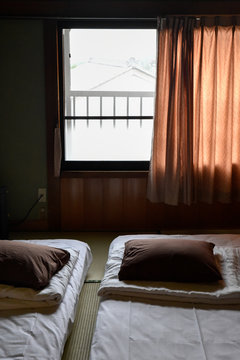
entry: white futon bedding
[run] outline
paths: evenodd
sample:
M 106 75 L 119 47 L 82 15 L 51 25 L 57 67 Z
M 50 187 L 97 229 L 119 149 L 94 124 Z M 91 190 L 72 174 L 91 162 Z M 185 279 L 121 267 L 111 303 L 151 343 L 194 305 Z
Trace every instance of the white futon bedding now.
M 174 360 L 178 359 L 189 360 L 240 360 L 240 298 L 238 285 L 240 280 L 239 256 L 240 240 L 240 235 L 214 235 L 181 235 L 169 236 L 169 238 L 204 240 L 216 243 L 216 252 L 220 258 L 220 262 L 227 258 L 225 265 L 221 263 L 225 267 L 224 280 L 218 288 L 210 289 L 209 285 L 193 284 L 191 290 L 191 285 L 172 283 L 166 283 L 165 289 L 163 283 L 148 285 L 139 283 L 118 281 L 117 276 L 121 263 L 125 242 L 132 239 L 141 238 L 166 238 L 168 235 L 141 235 L 121 236 L 115 239 L 110 246 L 108 259 L 103 280 L 98 293 L 102 296 L 92 345 L 90 360 L 110 360 L 116 358 L 120 360 L 142 360 L 149 359 Z
M 74 320 L 78 299 L 83 283 L 92 260 L 91 252 L 87 244 L 81 241 L 66 239 L 54 239 L 52 240 L 27 240 L 28 242 L 47 245 L 68 250 L 71 256 L 70 261 L 58 274 L 54 275 L 49 285 L 44 289 L 40 291 L 36 291 L 29 289 L 18 289 L 11 286 L 0 285 L 0 359 L 33 360 L 60 360 L 66 340 Z

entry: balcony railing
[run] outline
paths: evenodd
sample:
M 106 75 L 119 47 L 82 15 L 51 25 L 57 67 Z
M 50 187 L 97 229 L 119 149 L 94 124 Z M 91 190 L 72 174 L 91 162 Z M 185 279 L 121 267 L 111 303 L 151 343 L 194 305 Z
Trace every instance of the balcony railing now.
M 65 95 L 65 120 L 74 120 L 70 122 L 74 127 L 75 123 L 75 120 L 79 120 L 86 121 L 88 127 L 90 120 L 99 120 L 100 128 L 102 125 L 102 120 L 109 120 L 113 121 L 113 126 L 116 127 L 116 120 L 125 120 L 128 128 L 130 120 L 139 120 L 140 127 L 142 124 L 142 120 L 153 120 L 153 106 L 154 92 L 139 91 L 135 92 L 129 91 L 71 91 Z

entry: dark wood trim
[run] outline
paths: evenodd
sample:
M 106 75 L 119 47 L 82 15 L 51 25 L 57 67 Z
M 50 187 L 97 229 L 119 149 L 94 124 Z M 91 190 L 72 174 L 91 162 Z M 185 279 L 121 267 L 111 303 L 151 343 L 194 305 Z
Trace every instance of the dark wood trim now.
M 157 29 L 157 15 L 152 18 L 140 18 L 136 17 L 130 18 L 121 18 L 117 17 L 113 18 L 101 18 L 97 17 L 76 19 L 77 20 L 71 19 L 59 20 L 59 28 L 64 29 L 68 28 L 69 29 L 87 28 L 96 29 L 100 28 L 113 29 L 119 29 L 117 28 L 126 29 L 145 29 L 143 28 L 150 29 Z
M 148 171 L 65 171 L 61 173 L 61 178 L 143 178 L 141 177 L 146 178 L 148 175 Z
M 149 161 L 113 161 L 115 160 L 109 161 L 73 161 L 65 160 L 63 159 L 62 164 L 62 170 L 65 171 L 98 171 L 102 172 L 107 171 L 118 172 L 125 171 L 123 172 L 140 171 L 148 171 L 149 167 Z M 63 152 L 63 157 L 64 159 L 64 154 Z
M 240 14 L 240 4 L 239 0 L 203 0 L 199 1 L 185 0 L 124 0 L 37 0 L 6 0 L 1 2 L 0 16 L 35 17 L 56 17 L 65 19 L 70 18 L 95 17 L 99 18 L 120 17 L 152 17 L 164 14 L 180 14 L 189 15 L 193 14 L 197 15 L 214 14 Z
M 60 229 L 60 179 L 54 176 L 54 130 L 59 121 L 59 96 L 58 61 L 57 50 L 58 52 L 57 27 L 56 21 L 52 20 L 47 20 L 44 24 L 45 61 L 45 91 L 46 125 L 47 135 L 46 133 L 47 143 L 47 162 L 48 184 L 48 229 L 51 231 L 55 231 Z

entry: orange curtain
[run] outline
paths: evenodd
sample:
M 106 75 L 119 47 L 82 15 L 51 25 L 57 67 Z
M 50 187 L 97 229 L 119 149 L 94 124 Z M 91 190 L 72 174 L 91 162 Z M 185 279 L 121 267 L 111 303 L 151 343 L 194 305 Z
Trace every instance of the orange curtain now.
M 148 196 L 151 201 L 175 205 L 180 203 L 189 204 L 196 202 L 203 202 L 212 203 L 217 201 L 225 203 L 240 199 L 240 28 L 238 24 L 238 18 L 218 18 L 173 18 L 161 19 L 159 30 L 157 82 L 153 143 L 148 185 Z

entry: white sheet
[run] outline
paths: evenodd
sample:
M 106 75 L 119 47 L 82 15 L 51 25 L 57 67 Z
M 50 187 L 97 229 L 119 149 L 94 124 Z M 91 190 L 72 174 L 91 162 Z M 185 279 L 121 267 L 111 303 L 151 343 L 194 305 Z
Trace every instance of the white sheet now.
M 0 311 L 0 360 L 12 359 L 21 360 L 60 360 L 66 340 L 74 320 L 78 298 L 81 289 L 89 267 L 92 260 L 91 252 L 87 244 L 77 240 L 61 239 L 55 239 L 53 240 L 29 240 L 30 242 L 48 245 L 69 250 L 74 249 L 79 255 L 74 267 L 62 301 L 60 305 L 56 305 L 49 308 L 5 310 Z
M 148 359 L 175 360 L 240 360 L 240 305 L 215 305 L 192 303 L 154 300 L 146 299 L 141 301 L 131 297 L 124 299 L 115 299 L 102 298 L 100 303 L 95 332 L 93 337 L 90 360 L 111 360 L 116 358 L 120 360 L 144 360 Z M 240 235 L 224 235 L 203 235 L 189 236 L 181 235 L 173 237 L 212 241 L 219 246 L 240 247 Z M 114 240 L 110 247 L 109 254 L 111 254 L 114 247 L 137 236 L 123 236 Z M 146 234 L 138 237 L 146 238 Z M 160 237 L 152 235 L 150 237 Z
M 124 281 L 119 281 L 118 276 L 124 252 L 124 241 L 119 240 L 115 242 L 111 249 L 105 269 L 105 274 L 100 286 L 98 293 L 101 296 L 109 297 L 112 296 L 129 296 L 139 298 L 147 298 L 173 301 L 206 303 L 213 304 L 240 304 L 240 248 L 235 248 L 223 246 L 215 246 L 214 253 L 219 264 L 223 280 L 213 283 L 192 283 L 158 282 Z

